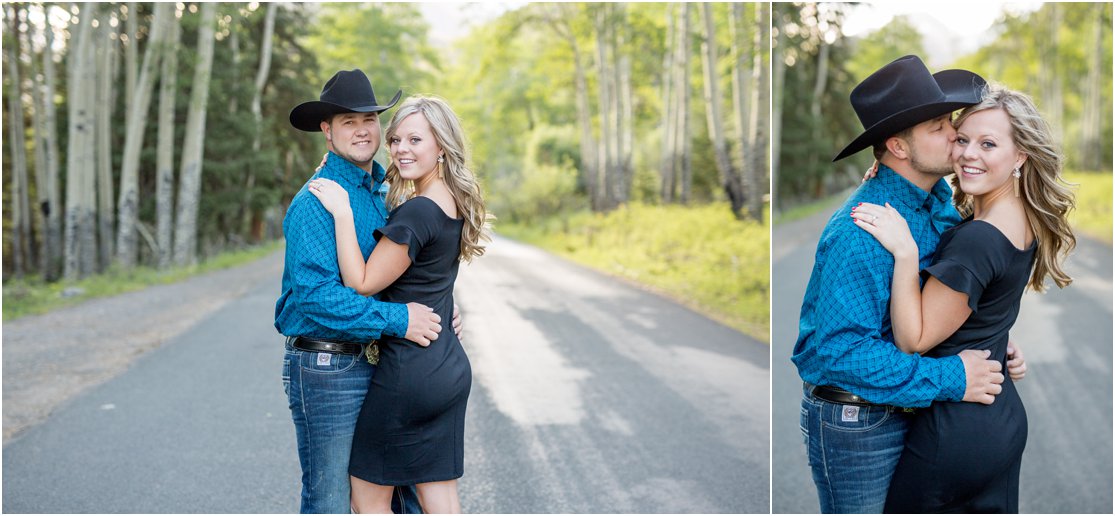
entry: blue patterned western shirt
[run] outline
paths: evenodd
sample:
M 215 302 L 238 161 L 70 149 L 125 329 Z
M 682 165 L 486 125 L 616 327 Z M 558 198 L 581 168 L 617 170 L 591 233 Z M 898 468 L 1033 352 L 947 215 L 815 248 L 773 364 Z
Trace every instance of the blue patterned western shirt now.
M 409 314 L 404 304 L 384 302 L 358 294 L 354 289 L 344 286 L 339 270 L 333 217 L 307 188 L 308 182 L 292 199 L 283 223 L 286 245 L 282 291 L 275 308 L 275 327 L 281 334 L 353 342 L 367 342 L 385 335 L 405 337 Z M 385 224 L 388 213 L 385 205 L 383 168 L 374 161 L 371 175 L 330 151 L 325 166 L 310 179 L 321 177 L 336 180 L 348 193 L 355 223 L 358 241 L 365 260 L 370 255 L 376 243 L 372 232 Z
M 863 184 L 829 220 L 819 240 L 813 269 L 804 298 L 799 321 L 799 334 L 792 358 L 802 379 L 811 384 L 840 387 L 875 403 L 909 407 L 925 407 L 935 400 L 960 401 L 964 395 L 966 379 L 962 362 L 958 356 L 935 359 L 904 353 L 894 345 L 889 306 L 894 260 L 892 255 L 868 233 L 854 224 L 850 216 L 851 209 L 862 201 L 882 205 L 888 201 L 906 220 L 919 249 L 921 268 L 929 265 L 942 233 L 961 220 L 951 201 L 951 190 L 943 179 L 938 181 L 930 192 L 926 192 L 885 166 L 880 165 L 877 176 Z

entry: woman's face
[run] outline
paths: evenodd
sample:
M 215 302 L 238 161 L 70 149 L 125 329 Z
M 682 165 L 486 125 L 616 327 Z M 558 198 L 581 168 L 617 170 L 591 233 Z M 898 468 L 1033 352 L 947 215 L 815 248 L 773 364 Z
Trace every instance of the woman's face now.
M 437 159 L 441 153 L 441 149 L 433 135 L 432 129 L 425 116 L 420 113 L 415 113 L 404 118 L 397 128 L 395 133 L 390 136 L 388 141 L 390 156 L 397 167 L 402 178 L 415 181 L 425 177 L 430 174 L 436 174 Z
M 982 195 L 1013 188 L 1013 170 L 1024 162 L 1024 156 L 1017 148 L 1012 137 L 1009 116 L 1001 109 L 987 109 L 969 115 L 958 128 L 952 155 L 955 172 L 958 176 L 961 190 L 970 195 Z

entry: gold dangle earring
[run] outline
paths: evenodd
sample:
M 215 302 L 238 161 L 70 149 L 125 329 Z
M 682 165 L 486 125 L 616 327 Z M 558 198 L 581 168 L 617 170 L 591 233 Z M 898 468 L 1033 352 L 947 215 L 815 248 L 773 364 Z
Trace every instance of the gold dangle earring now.
M 439 155 L 438 160 L 437 158 L 438 175 L 439 179 L 443 179 L 444 177 L 443 173 L 442 166 L 444 162 L 444 157 Z
M 1014 190 L 1014 194 L 1015 198 L 1020 197 L 1020 183 L 1021 173 L 1019 167 L 1015 167 L 1013 174 L 1012 174 L 1014 178 L 1013 182 Z

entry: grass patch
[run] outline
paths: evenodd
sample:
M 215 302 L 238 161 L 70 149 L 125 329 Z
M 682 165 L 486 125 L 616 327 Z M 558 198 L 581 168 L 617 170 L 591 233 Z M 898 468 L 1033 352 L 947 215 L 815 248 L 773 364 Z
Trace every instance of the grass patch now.
M 257 260 L 281 248 L 283 244 L 282 240 L 251 248 L 220 254 L 194 266 L 186 267 L 176 267 L 161 271 L 151 267 L 138 267 L 127 272 L 112 267 L 104 273 L 87 277 L 71 283 L 64 282 L 46 283 L 38 275 L 6 281 L 3 286 L 3 321 L 9 321 L 24 316 L 44 313 L 90 299 L 111 296 L 141 289 L 155 285 L 174 283 L 202 273 L 229 268 Z M 68 289 L 80 289 L 80 293 L 63 298 L 63 291 Z
M 735 220 L 726 202 L 697 207 L 630 205 L 606 214 L 583 212 L 554 217 L 528 224 L 498 223 L 499 234 L 533 244 L 584 265 L 629 279 L 667 294 L 702 312 L 763 342 L 769 342 L 770 268 L 769 256 L 770 240 L 769 210 L 765 215 L 765 223 Z
M 1091 172 L 1067 171 L 1063 174 L 1067 182 L 1080 185 L 1075 189 L 1076 201 L 1076 209 L 1069 215 L 1070 222 L 1077 231 L 1091 237 L 1107 243 L 1112 243 L 1112 233 L 1113 229 L 1112 214 L 1113 177 L 1111 172 Z

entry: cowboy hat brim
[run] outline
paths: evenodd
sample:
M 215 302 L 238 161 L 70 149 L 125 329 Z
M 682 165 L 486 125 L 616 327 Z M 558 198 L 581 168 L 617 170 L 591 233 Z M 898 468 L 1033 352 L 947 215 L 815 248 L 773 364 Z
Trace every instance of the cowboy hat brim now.
M 391 101 L 384 105 L 358 106 L 354 107 L 341 105 L 325 101 L 307 101 L 293 108 L 289 115 L 290 124 L 297 129 L 308 132 L 321 132 L 320 123 L 333 115 L 343 113 L 361 113 L 382 112 L 391 108 L 400 100 L 402 92 L 400 89 L 394 96 Z
M 878 122 L 863 132 L 841 151 L 832 161 L 837 161 L 856 153 L 890 136 L 921 123 L 951 112 L 970 106 L 974 102 L 958 101 L 944 101 L 914 107 L 894 114 Z
M 947 113 L 979 103 L 981 99 L 986 82 L 981 76 L 970 71 L 959 69 L 949 69 L 934 73 L 933 77 L 945 95 L 943 101 L 914 107 L 892 115 L 868 128 L 840 152 L 832 161 L 838 161 L 874 144 L 882 139 L 925 121 Z

